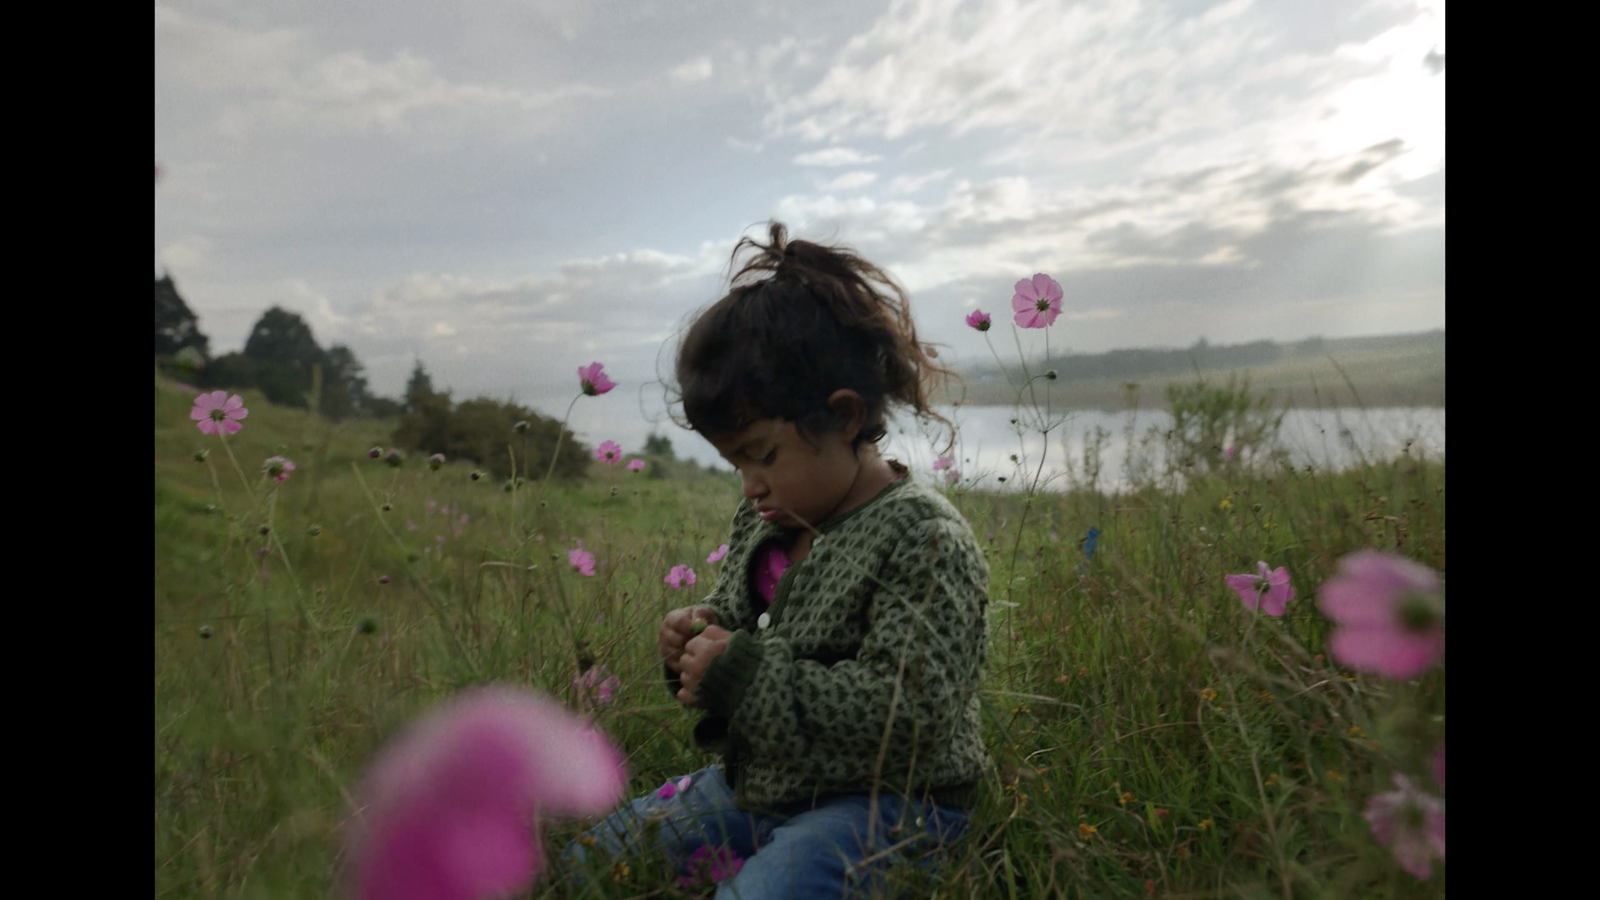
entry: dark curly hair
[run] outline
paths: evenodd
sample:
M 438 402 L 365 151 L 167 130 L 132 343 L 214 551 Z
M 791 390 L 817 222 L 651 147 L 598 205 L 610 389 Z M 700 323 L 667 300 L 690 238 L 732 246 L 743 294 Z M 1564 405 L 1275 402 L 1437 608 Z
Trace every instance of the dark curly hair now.
M 931 408 L 930 394 L 938 379 L 957 376 L 935 360 L 935 351 L 918 341 L 906 293 L 891 277 L 847 248 L 788 239 L 785 225 L 770 221 L 768 244 L 746 237 L 735 245 L 728 268 L 731 272 L 746 250 L 756 251 L 729 280 L 730 291 L 696 318 L 682 339 L 676 361 L 677 389 L 686 426 L 705 436 L 734 435 L 758 419 L 787 419 L 809 440 L 842 424 L 828 404 L 829 396 L 841 388 L 856 391 L 866 404 L 867 420 L 854 445 L 884 438 L 889 406 L 909 406 L 919 418 L 937 420 L 953 433 L 950 422 Z

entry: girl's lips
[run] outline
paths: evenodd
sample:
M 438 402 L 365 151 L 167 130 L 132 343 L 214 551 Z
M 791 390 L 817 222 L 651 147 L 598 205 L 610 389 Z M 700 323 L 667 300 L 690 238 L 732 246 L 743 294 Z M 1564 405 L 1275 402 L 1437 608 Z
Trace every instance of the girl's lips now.
M 782 515 L 782 509 L 765 509 L 759 511 L 759 515 L 762 520 L 769 522 L 773 521 Z

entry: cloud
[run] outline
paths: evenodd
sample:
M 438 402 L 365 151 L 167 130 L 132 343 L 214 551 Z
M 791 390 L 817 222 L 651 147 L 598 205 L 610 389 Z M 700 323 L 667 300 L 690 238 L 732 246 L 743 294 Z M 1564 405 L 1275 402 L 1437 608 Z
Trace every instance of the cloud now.
M 874 182 L 878 177 L 875 172 L 865 171 L 852 171 L 843 174 L 831 180 L 819 183 L 819 190 L 828 191 L 843 191 L 854 190 L 868 185 Z
M 165 246 L 160 255 L 166 266 L 178 275 L 188 275 L 204 268 L 214 244 L 207 238 L 197 235 L 189 235 Z
M 675 83 L 686 84 L 707 80 L 713 76 L 713 64 L 710 56 L 700 56 L 670 70 L 669 76 Z
M 881 156 L 866 154 L 846 147 L 833 147 L 827 149 L 799 154 L 792 159 L 794 164 L 804 166 L 814 166 L 837 167 L 851 165 L 860 165 L 881 160 Z

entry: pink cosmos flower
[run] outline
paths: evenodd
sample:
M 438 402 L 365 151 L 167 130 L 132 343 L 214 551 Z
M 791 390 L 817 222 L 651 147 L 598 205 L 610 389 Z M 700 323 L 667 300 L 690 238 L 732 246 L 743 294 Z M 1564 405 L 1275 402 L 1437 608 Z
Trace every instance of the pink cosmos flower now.
M 579 375 L 582 392 L 587 395 L 593 396 L 606 393 L 617 385 L 604 374 L 602 363 L 595 362 L 587 367 L 581 367 L 577 370 Z
M 627 468 L 631 471 L 642 471 L 645 467 L 645 462 L 641 459 L 633 459 L 627 464 Z
M 1370 824 L 1375 838 L 1394 853 L 1403 868 L 1419 880 L 1431 876 L 1433 856 L 1443 861 L 1445 857 L 1445 814 L 1443 804 L 1437 799 L 1420 791 L 1404 775 L 1394 774 L 1395 791 L 1373 796 L 1364 815 Z
M 1231 460 L 1235 457 L 1236 448 L 1230 445 L 1225 451 L 1225 457 Z
M 991 316 L 979 310 L 975 310 L 965 318 L 966 324 L 970 327 L 982 332 L 989 330 L 991 326 Z
M 578 570 L 579 574 L 585 576 L 593 576 L 595 572 L 595 557 L 583 549 L 581 540 L 579 541 L 578 548 L 568 551 L 570 565 Z
M 1061 312 L 1063 293 L 1060 285 L 1048 275 L 1040 273 L 1031 278 L 1017 281 L 1012 301 L 1016 323 L 1023 328 L 1044 328 L 1052 324 Z
M 731 878 L 741 870 L 744 860 L 730 848 L 705 845 L 695 851 L 689 858 L 689 867 L 691 874 L 677 878 L 676 883 L 679 887 L 690 888 L 706 883 L 715 884 Z
M 669 780 L 656 793 L 657 797 L 663 799 L 669 799 L 682 792 L 687 791 L 692 782 L 691 776 L 684 776 L 675 783 Z
M 430 469 L 435 470 L 439 469 L 446 463 L 446 457 L 441 453 L 435 453 L 430 456 L 428 461 Z
M 613 441 L 608 440 L 599 445 L 595 452 L 596 458 L 605 463 L 612 463 L 616 462 L 621 458 L 622 452 L 621 447 Z
M 263 472 L 278 482 L 286 481 L 297 467 L 292 461 L 282 456 L 275 455 L 264 461 Z
M 406 524 L 406 529 L 409 531 L 416 531 L 420 530 L 420 526 L 411 519 L 407 519 Z
M 1295 592 L 1289 583 L 1290 579 L 1285 566 L 1271 571 L 1266 562 L 1262 561 L 1258 563 L 1258 573 L 1254 575 L 1248 574 L 1226 575 L 1225 580 L 1228 586 L 1236 591 L 1247 608 L 1260 610 L 1268 615 L 1277 617 L 1284 615 L 1286 604 L 1294 598 Z
M 600 705 L 610 702 L 615 691 L 620 688 L 620 680 L 615 676 L 608 676 L 605 665 L 593 665 L 580 676 L 572 680 L 573 687 L 595 704 Z
M 190 413 L 191 419 L 196 421 L 197 427 L 202 433 L 212 435 L 237 433 L 242 427 L 238 421 L 247 417 L 248 409 L 243 406 L 242 400 L 237 394 L 230 396 L 224 391 L 219 390 L 196 397 L 195 404 Z
M 1444 604 L 1436 572 L 1423 565 L 1402 557 L 1369 549 L 1343 556 L 1338 577 L 1322 585 L 1318 606 L 1338 626 L 1328 639 L 1329 653 L 1349 667 L 1400 681 L 1417 677 L 1444 654 Z
M 945 476 L 946 483 L 950 485 L 954 485 L 960 481 L 961 474 L 958 470 L 951 468 L 946 471 Z
M 677 565 L 672 568 L 664 580 L 668 584 L 679 590 L 696 583 L 696 576 L 692 568 L 685 565 Z
M 719 561 L 724 558 L 728 550 L 728 544 L 725 543 L 721 545 L 707 557 L 707 563 L 714 563 Z
M 470 690 L 424 717 L 378 754 L 363 783 L 360 798 L 366 807 L 351 838 L 353 894 L 363 900 L 468 900 L 525 891 L 542 866 L 542 818 L 549 815 L 586 816 L 606 811 L 615 803 L 627 783 L 623 758 L 605 737 L 551 699 L 519 689 L 493 686 Z
M 933 465 L 934 471 L 941 471 L 950 468 L 953 464 L 955 460 L 951 457 L 939 457 Z

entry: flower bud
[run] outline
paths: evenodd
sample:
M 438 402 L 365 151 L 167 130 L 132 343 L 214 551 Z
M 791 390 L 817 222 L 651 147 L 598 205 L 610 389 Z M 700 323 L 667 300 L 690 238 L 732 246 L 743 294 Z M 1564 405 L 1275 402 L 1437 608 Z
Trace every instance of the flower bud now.
M 430 470 L 437 471 L 442 467 L 446 460 L 442 453 L 435 453 L 429 457 L 428 463 Z
M 513 425 L 514 431 L 519 434 L 525 434 L 532 425 L 526 420 L 520 420 Z
M 390 583 L 390 579 L 386 574 L 385 576 L 381 576 L 378 580 L 380 584 L 386 584 Z
M 397 468 L 401 466 L 404 456 L 402 452 L 398 450 L 390 450 L 386 456 L 385 461 L 389 466 Z
M 203 625 L 199 627 L 198 632 L 199 636 L 203 639 L 208 639 L 212 637 L 213 631 L 209 625 Z
M 193 458 L 197 463 L 206 461 L 209 456 L 209 449 L 201 449 L 194 452 Z
M 207 514 L 213 513 L 217 511 L 218 507 L 214 504 L 207 503 L 203 508 L 203 512 Z
M 383 453 L 382 447 L 374 446 L 368 452 L 369 458 L 376 459 L 380 458 Z
M 479 481 L 482 477 L 482 473 L 476 470 L 474 470 L 470 475 L 470 479 L 473 481 Z
M 270 533 L 270 526 L 266 524 L 262 524 L 258 529 L 259 533 L 264 536 Z
M 357 623 L 356 630 L 362 634 L 374 634 L 378 629 L 378 622 L 374 617 L 367 615 L 359 618 Z
M 1046 380 L 1057 380 L 1058 376 L 1056 371 L 1052 369 L 1053 370 L 1048 370 L 1045 374 Z
M 310 536 L 314 537 L 320 535 L 321 531 L 321 527 L 317 524 L 313 524 L 308 528 L 307 533 Z
M 383 512 L 388 512 L 393 510 L 393 505 L 390 503 L 384 503 L 381 508 Z
M 417 562 L 421 558 L 419 553 L 415 551 L 411 551 L 407 553 L 406 558 L 408 562 L 413 563 Z
M 511 493 L 514 489 L 515 485 L 513 479 L 507 479 L 503 487 L 504 492 Z

